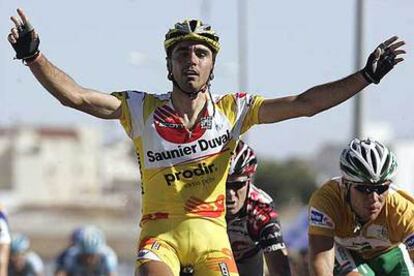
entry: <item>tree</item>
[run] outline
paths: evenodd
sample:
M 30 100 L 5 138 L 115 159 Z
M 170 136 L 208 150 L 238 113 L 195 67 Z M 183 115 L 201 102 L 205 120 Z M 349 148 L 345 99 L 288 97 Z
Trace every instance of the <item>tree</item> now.
M 306 161 L 298 159 L 291 159 L 283 162 L 271 160 L 259 160 L 259 162 L 255 180 L 255 184 L 273 197 L 279 206 L 286 204 L 292 201 L 298 201 L 302 203 L 307 204 L 310 196 L 317 187 L 316 182 L 316 172 L 314 172 Z

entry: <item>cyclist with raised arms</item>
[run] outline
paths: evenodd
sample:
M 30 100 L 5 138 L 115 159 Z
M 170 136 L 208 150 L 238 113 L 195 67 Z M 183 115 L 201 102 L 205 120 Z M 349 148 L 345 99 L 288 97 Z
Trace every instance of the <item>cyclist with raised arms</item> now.
M 11 238 L 10 235 L 8 223 L 5 210 L 4 208 L 0 203 L 0 276 L 7 276 L 7 270 L 9 259 L 9 254 Z
M 398 188 L 391 182 L 397 168 L 397 162 L 393 153 L 385 146 L 379 142 L 371 139 L 362 140 L 354 139 L 342 152 L 340 159 L 340 166 L 342 177 L 334 178 L 323 185 L 312 195 L 309 205 L 309 259 L 311 275 L 414 275 L 413 263 L 414 257 L 414 198 L 406 192 Z
M 269 276 L 282 275 L 284 276 L 291 275 L 288 257 L 288 253 L 283 238 L 280 223 L 273 199 L 265 192 L 254 185 L 254 178 L 257 166 L 257 159 L 253 150 L 240 139 L 231 160 L 231 164 L 226 186 L 226 211 L 227 229 L 232 249 L 240 276 L 263 276 L 264 258 L 269 272 Z
M 104 233 L 98 228 L 91 225 L 80 229 L 75 244 L 68 249 L 66 254 L 62 257 L 60 268 L 59 266 L 54 275 L 59 276 L 85 275 L 92 276 L 113 276 L 117 275 L 117 267 L 118 263 L 116 254 L 110 247 L 106 245 Z
M 303 116 L 311 116 L 330 108 L 350 98 L 371 83 L 377 83 L 397 64 L 403 60 L 400 55 L 406 52 L 400 48 L 405 43 L 393 37 L 380 44 L 369 57 L 366 66 L 361 70 L 340 80 L 310 88 L 301 94 L 275 99 L 266 99 L 244 93 L 212 94 L 210 89 L 216 58 L 220 48 L 219 37 L 211 27 L 198 20 L 187 20 L 177 23 L 166 34 L 164 44 L 166 50 L 168 78 L 172 83 L 172 91 L 157 95 L 141 91 L 126 91 L 109 94 L 82 87 L 47 59 L 45 54 L 39 51 L 39 37 L 22 10 L 18 9 L 18 16 L 11 16 L 14 26 L 7 37 L 16 52 L 16 58 L 23 61 L 42 85 L 64 105 L 104 119 L 118 119 L 133 142 L 138 156 L 142 181 L 142 216 L 137 258 L 137 275 L 178 275 L 181 266 L 193 266 L 195 275 L 238 275 L 227 235 L 225 217 L 225 187 L 230 157 L 239 136 L 256 124 L 272 123 Z

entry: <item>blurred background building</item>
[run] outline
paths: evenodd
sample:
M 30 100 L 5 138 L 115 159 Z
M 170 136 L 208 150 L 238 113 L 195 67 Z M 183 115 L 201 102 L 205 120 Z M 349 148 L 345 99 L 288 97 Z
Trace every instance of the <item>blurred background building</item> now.
M 103 146 L 101 133 L 98 129 L 82 127 L 67 127 L 45 126 L 39 127 L 26 125 L 0 129 L 0 172 L 2 176 L 0 180 L 0 188 L 8 193 L 7 206 L 23 204 L 72 204 L 86 202 L 92 202 L 96 205 L 122 205 L 121 191 L 131 192 L 131 187 L 135 186 L 139 178 L 139 172 L 131 145 L 126 140 L 113 142 Z
M 105 231 L 110 245 L 114 248 L 122 261 L 132 262 L 135 255 L 135 241 L 139 232 L 138 224 L 140 214 L 139 169 L 130 143 L 127 139 L 104 144 L 100 129 L 89 127 L 67 127 L 23 125 L 17 125 L 0 129 L 0 201 L 7 206 L 12 232 L 23 232 L 31 237 L 33 248 L 47 260 L 52 260 L 61 249 L 67 244 L 70 233 L 77 227 L 88 224 L 95 224 Z M 132 269 L 131 265 L 127 268 Z

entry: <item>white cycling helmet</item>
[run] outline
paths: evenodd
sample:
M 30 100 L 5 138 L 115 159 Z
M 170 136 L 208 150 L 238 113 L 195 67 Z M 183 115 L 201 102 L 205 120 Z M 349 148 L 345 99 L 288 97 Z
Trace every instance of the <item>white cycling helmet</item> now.
M 354 182 L 361 182 L 365 183 L 378 184 L 391 179 L 395 174 L 398 165 L 394 154 L 385 146 L 379 142 L 369 138 L 364 140 L 356 138 L 351 141 L 351 142 L 347 148 L 343 150 L 340 158 L 340 168 L 344 179 Z
M 30 242 L 29 238 L 25 235 L 20 233 L 17 233 L 12 236 L 12 240 L 10 246 L 11 255 L 12 254 L 18 254 L 26 252 L 29 248 L 30 246 Z
M 81 236 L 79 240 L 77 245 L 78 245 L 82 253 L 89 254 L 94 254 L 98 252 L 105 244 L 105 238 L 103 232 L 98 228 L 94 226 L 86 226 L 81 232 Z

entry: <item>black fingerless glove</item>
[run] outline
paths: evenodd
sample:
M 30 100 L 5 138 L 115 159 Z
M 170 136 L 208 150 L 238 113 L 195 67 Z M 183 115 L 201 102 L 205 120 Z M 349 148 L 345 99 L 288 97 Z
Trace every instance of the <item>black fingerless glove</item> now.
M 28 21 L 26 24 L 18 28 L 19 36 L 16 43 L 12 44 L 13 47 L 16 52 L 16 59 L 20 59 L 26 61 L 30 60 L 36 57 L 39 53 L 39 49 L 40 39 L 34 33 L 34 29 Z
M 368 58 L 366 66 L 361 71 L 364 77 L 369 83 L 373 83 L 378 84 L 383 77 L 394 67 L 395 63 L 395 59 L 396 55 L 387 47 L 386 48 L 384 44 L 380 44 L 370 55 Z

